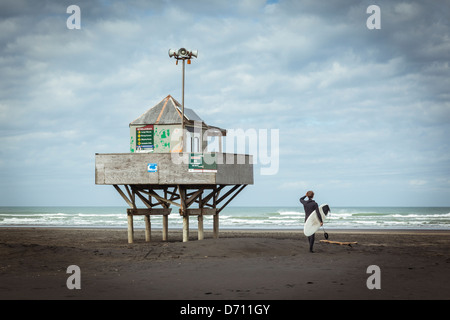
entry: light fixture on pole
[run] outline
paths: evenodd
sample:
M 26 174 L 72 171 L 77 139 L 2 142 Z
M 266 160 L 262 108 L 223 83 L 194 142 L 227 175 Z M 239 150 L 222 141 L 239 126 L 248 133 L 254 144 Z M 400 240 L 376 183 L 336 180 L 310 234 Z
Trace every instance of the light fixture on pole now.
M 169 56 L 169 57 L 173 57 L 177 60 L 176 64 L 178 64 L 178 60 L 182 60 L 183 63 L 182 68 L 182 152 L 186 151 L 185 150 L 184 135 L 185 135 L 184 114 L 184 100 L 185 66 L 185 62 L 187 59 L 188 64 L 191 64 L 191 59 L 195 57 L 196 59 L 198 56 L 198 50 L 193 50 L 193 51 L 185 49 L 186 48 L 180 48 L 180 49 L 176 51 L 170 48 L 168 52 Z

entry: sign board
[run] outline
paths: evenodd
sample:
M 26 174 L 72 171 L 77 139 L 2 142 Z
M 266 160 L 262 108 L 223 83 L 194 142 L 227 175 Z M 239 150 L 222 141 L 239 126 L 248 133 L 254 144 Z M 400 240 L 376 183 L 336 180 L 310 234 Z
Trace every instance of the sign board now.
M 148 163 L 147 167 L 147 171 L 150 172 L 157 172 L 158 170 L 158 168 L 157 163 Z
M 147 125 L 143 127 L 136 128 L 136 150 L 143 151 L 153 151 L 154 147 L 154 129 L 153 125 Z
M 217 165 L 216 161 L 215 154 L 211 154 L 209 153 L 205 155 L 206 154 L 200 153 L 190 153 L 189 158 L 189 163 L 188 172 L 217 172 Z

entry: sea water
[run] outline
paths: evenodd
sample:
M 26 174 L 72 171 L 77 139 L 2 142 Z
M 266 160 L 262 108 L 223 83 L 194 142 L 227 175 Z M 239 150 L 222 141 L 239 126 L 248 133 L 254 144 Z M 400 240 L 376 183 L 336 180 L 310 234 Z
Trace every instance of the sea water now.
M 325 222 L 325 228 L 330 229 L 450 229 L 450 207 L 331 207 L 331 212 Z M 103 228 L 127 228 L 126 207 L 62 207 L 0 207 L 0 227 L 12 226 L 29 227 L 80 227 Z M 303 207 L 235 207 L 229 206 L 220 213 L 220 229 L 298 229 L 303 228 L 304 220 L 304 214 Z M 178 208 L 173 208 L 169 218 L 169 229 L 182 228 L 182 219 L 178 212 Z M 151 216 L 152 228 L 162 228 L 162 216 Z M 136 216 L 133 223 L 136 228 L 144 228 L 144 218 Z M 204 216 L 204 228 L 212 228 L 213 223 L 212 216 Z M 196 217 L 192 215 L 190 222 L 192 228 L 196 228 L 197 224 Z

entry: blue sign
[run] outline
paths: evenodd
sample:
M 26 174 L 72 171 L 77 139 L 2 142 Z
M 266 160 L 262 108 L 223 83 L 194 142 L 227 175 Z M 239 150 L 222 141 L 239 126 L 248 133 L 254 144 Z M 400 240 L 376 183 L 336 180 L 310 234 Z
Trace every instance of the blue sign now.
M 150 172 L 157 172 L 158 168 L 156 163 L 148 163 L 147 168 L 149 173 Z

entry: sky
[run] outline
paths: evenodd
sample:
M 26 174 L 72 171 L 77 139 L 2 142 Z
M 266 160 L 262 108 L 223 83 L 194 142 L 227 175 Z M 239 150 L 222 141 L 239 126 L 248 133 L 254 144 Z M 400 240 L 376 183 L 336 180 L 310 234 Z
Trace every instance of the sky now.
M 228 129 L 260 130 L 278 134 L 278 139 L 271 142 L 269 152 L 277 162 L 277 171 L 271 174 L 261 174 L 265 165 L 259 158 L 254 167 L 254 185 L 248 186 L 231 204 L 241 206 L 299 206 L 298 198 L 313 189 L 316 201 L 334 206 L 450 206 L 450 1 L 316 1 L 312 0 L 178 1 L 121 1 L 1 0 L 0 5 L 0 205 L 85 206 L 127 205 L 112 186 L 95 185 L 95 153 L 129 153 L 129 123 L 170 94 L 181 103 L 181 66 L 168 56 L 168 50 L 184 47 L 200 53 L 186 68 L 185 106 L 194 110 L 206 123 Z M 80 7 L 80 29 L 68 29 L 67 21 L 74 22 L 66 8 L 74 4 Z M 367 23 L 376 18 L 381 29 L 369 29 Z M 371 5 L 379 6 L 379 17 L 366 9 Z M 259 136 L 258 147 L 263 149 L 265 137 Z

